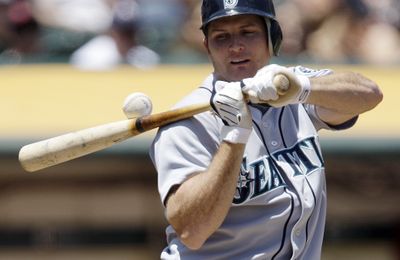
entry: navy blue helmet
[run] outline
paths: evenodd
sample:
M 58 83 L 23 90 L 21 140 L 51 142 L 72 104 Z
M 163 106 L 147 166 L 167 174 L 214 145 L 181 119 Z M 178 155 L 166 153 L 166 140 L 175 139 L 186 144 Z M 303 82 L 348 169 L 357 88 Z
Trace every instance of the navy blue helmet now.
M 269 42 L 272 46 L 273 55 L 278 55 L 282 39 L 282 31 L 278 22 L 276 19 L 275 10 L 272 0 L 203 0 L 201 10 L 202 20 L 202 24 L 201 28 L 206 35 L 206 27 L 209 23 L 220 18 L 237 15 L 248 14 L 258 15 L 265 18 L 267 26 L 269 38 Z

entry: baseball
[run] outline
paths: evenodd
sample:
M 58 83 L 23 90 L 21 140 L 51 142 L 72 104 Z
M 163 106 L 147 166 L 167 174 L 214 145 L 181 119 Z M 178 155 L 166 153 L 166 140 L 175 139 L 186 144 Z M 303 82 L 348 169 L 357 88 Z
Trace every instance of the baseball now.
M 146 94 L 138 92 L 136 92 L 127 96 L 124 101 L 122 110 L 128 119 L 130 119 L 142 116 L 150 115 L 152 111 L 152 102 L 151 100 Z

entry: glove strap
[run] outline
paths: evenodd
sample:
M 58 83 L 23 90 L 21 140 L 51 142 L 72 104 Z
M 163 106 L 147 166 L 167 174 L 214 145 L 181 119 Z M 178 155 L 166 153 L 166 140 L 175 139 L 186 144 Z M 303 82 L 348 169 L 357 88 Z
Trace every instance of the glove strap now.
M 221 136 L 222 140 L 232 143 L 241 144 L 246 144 L 252 131 L 252 129 L 248 129 L 235 126 L 229 126 L 223 125 L 225 126 L 222 126 Z
M 296 100 L 300 103 L 305 103 L 307 100 L 310 94 L 311 90 L 311 85 L 310 80 L 308 77 L 301 75 L 297 75 L 297 77 L 300 82 L 301 88 L 301 92 L 299 93 L 298 100 Z

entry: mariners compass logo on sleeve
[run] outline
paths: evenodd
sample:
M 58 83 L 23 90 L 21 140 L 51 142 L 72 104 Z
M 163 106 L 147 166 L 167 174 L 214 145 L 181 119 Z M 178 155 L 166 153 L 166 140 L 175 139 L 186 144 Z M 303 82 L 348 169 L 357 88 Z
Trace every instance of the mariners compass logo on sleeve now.
M 231 9 L 235 7 L 236 7 L 237 3 L 238 5 L 238 0 L 224 0 L 224 9 Z

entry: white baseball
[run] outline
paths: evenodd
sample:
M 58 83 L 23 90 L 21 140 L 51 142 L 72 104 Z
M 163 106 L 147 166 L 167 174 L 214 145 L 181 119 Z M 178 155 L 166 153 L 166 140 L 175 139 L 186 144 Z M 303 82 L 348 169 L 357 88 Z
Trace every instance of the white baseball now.
M 152 102 L 150 98 L 145 94 L 140 92 L 136 92 L 127 96 L 124 101 L 122 110 L 128 119 L 130 119 L 142 116 L 150 115 L 152 111 Z

